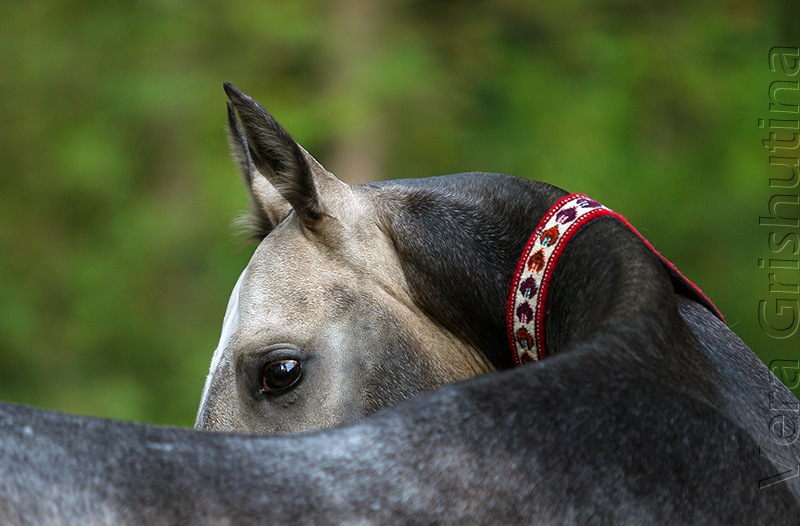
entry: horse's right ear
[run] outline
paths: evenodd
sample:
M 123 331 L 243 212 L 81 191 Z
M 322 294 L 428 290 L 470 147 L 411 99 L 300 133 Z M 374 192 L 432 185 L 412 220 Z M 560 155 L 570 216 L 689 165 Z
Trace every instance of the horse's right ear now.
M 244 173 L 246 182 L 256 207 L 256 224 L 264 235 L 281 221 L 291 206 L 304 226 L 314 230 L 323 215 L 335 215 L 323 199 L 331 200 L 335 193 L 340 195 L 347 186 L 328 172 L 296 142 L 262 106 L 229 83 L 225 83 L 224 88 L 230 100 L 228 107 L 229 129 L 235 154 Z
M 233 106 L 229 101 L 227 105 L 228 113 L 228 132 L 231 151 L 240 168 L 251 200 L 252 210 L 246 219 L 248 234 L 258 239 L 262 239 L 277 226 L 290 209 L 290 205 L 259 171 L 254 165 L 246 137 L 238 120 Z

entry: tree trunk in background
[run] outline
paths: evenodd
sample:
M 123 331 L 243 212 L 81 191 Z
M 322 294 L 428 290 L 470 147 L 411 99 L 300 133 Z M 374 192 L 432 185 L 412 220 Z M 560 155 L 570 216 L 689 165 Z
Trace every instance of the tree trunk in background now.
M 350 183 L 368 182 L 382 179 L 384 160 L 382 122 L 370 76 L 380 55 L 378 34 L 383 20 L 380 1 L 374 0 L 338 0 L 333 2 L 327 39 L 328 64 L 327 81 L 337 114 L 343 116 L 342 131 L 333 145 L 326 164 L 340 179 Z

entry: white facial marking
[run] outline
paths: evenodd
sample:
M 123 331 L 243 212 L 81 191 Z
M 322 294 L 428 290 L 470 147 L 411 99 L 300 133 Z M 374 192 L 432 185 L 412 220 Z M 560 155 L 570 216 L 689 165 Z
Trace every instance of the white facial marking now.
M 243 282 L 246 268 L 239 277 L 229 300 L 225 315 L 220 339 L 217 347 L 213 355 L 209 371 L 201 398 L 200 411 L 202 411 L 214 375 L 222 362 L 225 350 L 239 323 L 239 309 L 240 289 Z

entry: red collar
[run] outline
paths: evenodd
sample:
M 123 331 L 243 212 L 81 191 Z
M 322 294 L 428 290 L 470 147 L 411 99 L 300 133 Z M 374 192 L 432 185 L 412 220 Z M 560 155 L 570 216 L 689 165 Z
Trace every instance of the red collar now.
M 545 340 L 545 301 L 556 264 L 569 240 L 582 226 L 599 217 L 611 216 L 620 220 L 630 229 L 660 258 L 674 278 L 678 279 L 723 321 L 723 316 L 699 288 L 681 274 L 676 267 L 665 258 L 632 226 L 622 216 L 582 194 L 569 194 L 558 200 L 544 216 L 528 241 L 516 269 L 507 304 L 507 326 L 510 345 L 515 365 L 520 365 L 540 360 L 547 356 Z

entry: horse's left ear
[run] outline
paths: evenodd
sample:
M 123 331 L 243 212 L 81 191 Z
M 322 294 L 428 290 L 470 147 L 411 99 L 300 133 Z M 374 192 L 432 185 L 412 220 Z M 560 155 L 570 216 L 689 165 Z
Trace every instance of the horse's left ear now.
M 229 83 L 225 83 L 224 88 L 233 109 L 241 122 L 241 128 L 237 127 L 239 147 L 243 150 L 255 169 L 262 174 L 295 211 L 304 226 L 313 229 L 324 215 L 334 215 L 329 208 L 328 197 L 334 198 L 333 194 L 349 193 L 349 187 L 329 172 L 299 145 L 269 113 L 256 101 Z M 234 125 L 235 116 L 229 107 L 229 118 Z M 256 182 L 248 181 L 252 194 Z

